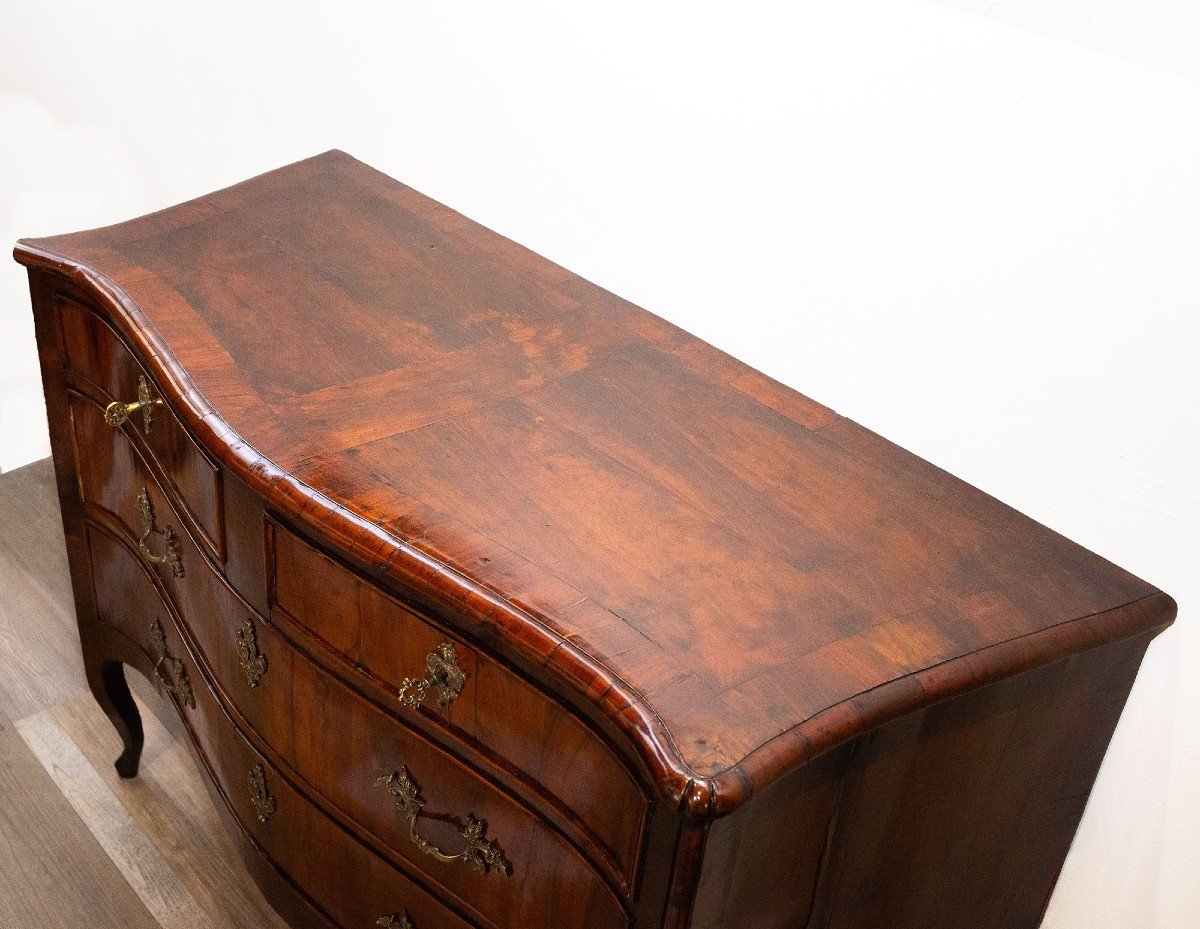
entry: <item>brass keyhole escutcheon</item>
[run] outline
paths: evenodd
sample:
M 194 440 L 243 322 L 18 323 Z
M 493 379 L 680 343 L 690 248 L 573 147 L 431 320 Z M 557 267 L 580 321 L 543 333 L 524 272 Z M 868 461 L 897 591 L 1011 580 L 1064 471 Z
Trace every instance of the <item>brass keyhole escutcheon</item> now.
M 257 764 L 249 771 L 248 778 L 251 798 L 259 821 L 265 824 L 275 812 L 277 807 L 276 800 L 270 793 L 265 776 L 265 769 L 261 764 Z
M 247 618 L 235 635 L 235 645 L 238 655 L 240 666 L 245 674 L 248 685 L 253 688 L 258 686 L 267 669 L 267 659 L 259 650 L 254 622 L 252 618 Z
M 438 706 L 444 708 L 454 701 L 461 693 L 466 681 L 466 674 L 457 663 L 457 655 L 453 645 L 444 641 L 437 649 L 426 656 L 427 675 L 421 679 L 405 678 L 402 682 L 398 698 L 403 705 L 414 709 L 421 703 L 428 692 L 432 690 Z
M 137 400 L 132 402 L 113 401 L 105 409 L 104 413 L 105 423 L 114 428 L 118 428 L 126 422 L 131 414 L 139 410 L 142 414 L 144 435 L 149 435 L 153 419 L 153 407 L 164 404 L 161 398 L 152 398 L 145 375 L 138 378 Z

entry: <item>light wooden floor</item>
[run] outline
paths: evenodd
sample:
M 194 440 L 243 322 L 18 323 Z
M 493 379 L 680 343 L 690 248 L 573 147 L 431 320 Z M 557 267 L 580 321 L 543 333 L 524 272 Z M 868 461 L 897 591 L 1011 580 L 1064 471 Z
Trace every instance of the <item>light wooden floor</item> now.
M 48 460 L 0 475 L 0 926 L 4 929 L 146 929 L 213 929 L 285 926 L 254 887 L 229 840 L 182 739 L 176 715 L 136 671 L 128 675 L 142 708 L 147 740 L 138 779 L 123 782 L 112 767 L 121 743 L 86 689 L 52 469 Z

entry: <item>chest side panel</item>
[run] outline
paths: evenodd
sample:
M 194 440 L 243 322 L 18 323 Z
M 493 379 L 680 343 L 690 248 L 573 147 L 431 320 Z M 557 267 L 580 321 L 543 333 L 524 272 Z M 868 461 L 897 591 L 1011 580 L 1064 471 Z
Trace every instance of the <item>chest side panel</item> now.
M 833 929 L 886 926 L 896 929 L 959 929 L 964 926 L 1022 929 L 1039 923 L 1083 813 L 1085 804 L 1150 637 L 1145 635 L 1101 647 L 982 688 L 887 723 L 772 785 L 738 812 L 711 827 L 692 923 L 693 929 L 749 929 L 764 925 L 829 927 Z

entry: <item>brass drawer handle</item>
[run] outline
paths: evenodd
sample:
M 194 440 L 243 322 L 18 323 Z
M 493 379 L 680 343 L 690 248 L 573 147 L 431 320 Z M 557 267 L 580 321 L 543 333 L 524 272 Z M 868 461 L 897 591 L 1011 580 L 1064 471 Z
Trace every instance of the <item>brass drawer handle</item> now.
M 250 687 L 257 687 L 267 669 L 267 658 L 259 651 L 254 623 L 252 618 L 247 618 L 236 634 L 236 640 L 235 644 L 240 664 L 246 676 L 247 682 Z
M 395 798 L 396 808 L 408 821 L 411 841 L 423 852 L 443 862 L 463 861 L 479 872 L 486 875 L 494 870 L 504 876 L 510 876 L 510 867 L 494 844 L 482 838 L 487 827 L 472 814 L 467 815 L 465 824 L 460 831 L 464 842 L 464 849 L 456 854 L 447 853 L 419 835 L 417 831 L 417 820 L 422 814 L 424 803 L 418 788 L 411 778 L 406 767 L 402 767 L 400 771 L 378 778 L 374 786 L 385 790 Z
M 256 764 L 249 772 L 248 776 L 251 800 L 255 808 L 258 820 L 262 823 L 266 823 L 276 811 L 276 800 L 270 793 L 266 783 L 265 770 L 261 764 Z
M 151 398 L 149 387 L 145 377 L 140 375 L 138 381 L 137 400 L 129 403 L 118 401 L 111 402 L 104 411 L 105 422 L 111 427 L 118 428 L 126 422 L 131 414 L 139 410 L 142 412 L 144 434 L 149 435 L 151 427 L 154 407 L 163 403 L 161 398 Z
M 466 681 L 466 675 L 457 664 L 456 651 L 451 643 L 443 642 L 437 649 L 426 656 L 427 676 L 422 679 L 405 678 L 402 682 L 398 697 L 401 703 L 407 707 L 416 708 L 423 700 L 427 692 L 433 688 L 438 706 L 445 707 L 454 701 L 461 693 Z
M 375 921 L 375 925 L 387 929 L 414 929 L 414 925 L 409 918 L 407 911 L 397 914 L 388 914 L 381 916 Z
M 175 696 L 184 705 L 192 709 L 196 707 L 194 693 L 184 665 L 181 661 L 169 654 L 165 632 L 160 619 L 156 617 L 151 626 L 151 633 L 154 639 L 156 660 L 154 671 L 161 690 Z
M 170 525 L 160 530 L 155 528 L 153 510 L 147 488 L 143 487 L 137 501 L 138 509 L 141 517 L 142 533 L 138 543 L 140 551 L 147 560 L 156 564 L 169 564 L 173 577 L 184 577 L 184 571 L 177 536 Z M 163 535 L 164 552 L 161 556 L 154 554 L 148 544 L 149 537 L 155 533 Z

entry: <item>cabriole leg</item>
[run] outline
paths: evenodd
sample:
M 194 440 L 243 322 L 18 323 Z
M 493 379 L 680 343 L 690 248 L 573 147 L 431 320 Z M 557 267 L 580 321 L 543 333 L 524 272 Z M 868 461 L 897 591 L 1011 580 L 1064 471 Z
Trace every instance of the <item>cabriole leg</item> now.
M 134 778 L 137 773 L 144 742 L 143 727 L 139 712 L 125 677 L 123 664 L 116 660 L 88 658 L 85 662 L 88 682 L 93 695 L 112 723 L 123 742 L 124 750 L 115 763 L 116 770 L 121 778 Z

